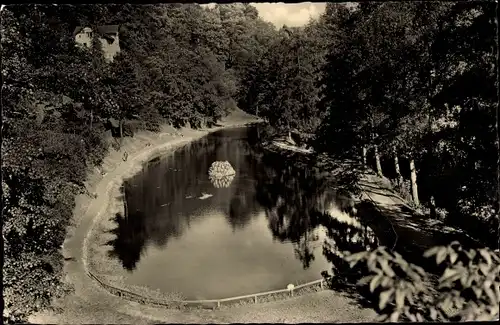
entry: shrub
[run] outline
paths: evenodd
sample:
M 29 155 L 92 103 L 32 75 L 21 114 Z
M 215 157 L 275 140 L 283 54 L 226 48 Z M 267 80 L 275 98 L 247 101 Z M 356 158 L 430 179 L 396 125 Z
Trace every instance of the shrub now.
M 437 207 L 436 210 L 436 218 L 442 221 L 446 220 L 446 219 L 448 215 L 448 211 L 446 209 Z
M 64 294 L 67 290 L 60 281 L 62 274 L 62 258 L 60 248 L 64 240 L 66 228 L 72 216 L 75 196 L 83 185 L 87 170 L 87 163 L 99 163 L 106 152 L 101 130 L 85 130 L 80 134 L 63 132 L 55 123 L 53 128 L 44 129 L 27 121 L 17 120 L 12 122 L 9 137 L 4 139 L 3 148 L 4 159 L 2 166 L 2 190 L 3 224 L 2 233 L 4 240 L 4 279 L 3 283 L 5 307 L 4 316 L 7 322 L 21 322 L 30 314 L 48 306 L 52 297 Z
M 403 183 L 400 183 L 396 180 L 391 180 L 391 184 L 393 187 L 401 196 L 404 200 L 410 203 L 414 201 L 412 201 L 411 188 L 411 182 L 408 180 L 404 180 Z
M 87 129 L 82 135 L 85 144 L 86 156 L 89 163 L 97 166 L 101 164 L 107 152 L 108 148 L 108 144 L 105 139 L 103 135 L 103 129 L 96 129 L 90 130 Z
M 498 318 L 500 297 L 500 253 L 486 248 L 475 250 L 464 250 L 457 241 L 447 246 L 440 246 L 429 249 L 423 255 L 428 258 L 435 257 L 437 263 L 444 271 L 438 280 L 434 281 L 433 276 L 420 267 L 405 261 L 400 254 L 387 252 L 385 247 L 379 247 L 375 250 L 370 252 L 362 252 L 354 254 L 344 253 L 342 258 L 353 267 L 359 263 L 366 265 L 371 274 L 361 279 L 358 284 L 363 287 L 368 287 L 370 291 L 376 295 L 378 303 L 378 310 L 381 315 L 380 319 L 395 322 L 404 317 L 412 321 L 473 321 L 486 321 Z
M 124 122 L 122 131 L 124 137 L 133 137 L 135 133 L 136 133 L 138 129 L 136 124 L 130 123 L 125 123 Z

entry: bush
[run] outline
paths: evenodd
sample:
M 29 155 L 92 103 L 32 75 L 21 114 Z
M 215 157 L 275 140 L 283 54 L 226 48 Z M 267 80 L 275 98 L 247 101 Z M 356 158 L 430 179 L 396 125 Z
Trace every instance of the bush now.
M 354 254 L 344 253 L 342 258 L 353 267 L 359 263 L 365 265 L 372 274 L 361 279 L 358 284 L 363 287 L 368 287 L 371 292 L 376 294 L 380 319 L 395 322 L 404 317 L 412 321 L 487 321 L 498 318 L 500 297 L 500 255 L 498 251 L 492 251 L 486 248 L 475 250 L 464 250 L 456 241 L 446 247 L 442 246 L 432 248 L 425 252 L 424 256 L 429 258 L 435 257 L 437 263 L 444 271 L 434 286 L 433 277 L 420 267 L 405 261 L 400 254 L 387 252 L 385 247 L 379 247 L 371 252 L 362 252 Z
M 437 207 L 436 210 L 436 217 L 437 219 L 442 221 L 446 220 L 446 219 L 448 215 L 448 211 L 446 209 Z
M 405 180 L 400 184 L 396 182 L 398 181 L 391 181 L 392 185 L 405 201 L 406 201 L 410 204 L 414 203 L 413 202 L 411 191 L 411 183 L 409 180 Z
M 103 135 L 103 129 L 96 129 L 90 130 L 87 129 L 82 135 L 82 139 L 84 140 L 86 152 L 86 156 L 89 163 L 93 165 L 97 166 L 101 164 L 107 152 L 108 148 L 108 144 Z
M 62 267 L 62 256 L 57 252 L 53 252 L 43 257 L 29 252 L 24 252 L 11 259 L 6 259 L 6 263 L 4 266 L 4 294 L 5 304 L 3 314 L 6 323 L 19 323 L 25 321 L 26 316 L 38 310 L 47 306 L 51 297 L 59 297 L 69 293 L 71 289 L 60 282 Z
M 148 131 L 155 132 L 160 132 L 161 128 L 161 124 L 165 123 L 166 122 L 159 113 L 158 111 L 152 111 L 147 113 L 144 117 L 141 129 Z
M 122 130 L 124 138 L 125 137 L 133 137 L 135 133 L 136 133 L 138 129 L 137 125 L 129 122 L 128 123 L 124 123 L 123 126 Z
M 44 129 L 26 120 L 11 120 L 11 128 L 8 137 L 4 138 L 3 151 L 5 158 L 2 165 L 2 190 L 3 224 L 2 233 L 4 240 L 4 280 L 3 285 L 5 306 L 4 315 L 9 322 L 21 322 L 30 314 L 48 306 L 53 297 L 64 294 L 67 290 L 60 281 L 62 274 L 63 260 L 60 249 L 65 237 L 67 226 L 72 218 L 75 196 L 82 187 L 86 177 L 87 164 L 100 164 L 106 151 L 102 130 L 97 127 L 93 130 L 85 129 L 80 134 L 66 133 L 56 125 L 49 129 Z

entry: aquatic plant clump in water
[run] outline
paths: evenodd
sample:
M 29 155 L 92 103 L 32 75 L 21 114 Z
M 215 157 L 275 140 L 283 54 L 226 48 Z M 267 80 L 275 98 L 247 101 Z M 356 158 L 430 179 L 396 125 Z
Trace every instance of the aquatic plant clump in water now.
M 229 187 L 235 176 L 236 175 L 230 175 L 228 176 L 224 176 L 220 178 L 212 177 L 214 176 L 209 176 L 209 179 L 212 184 L 215 188 L 225 188 Z
M 210 167 L 208 172 L 211 183 L 217 188 L 229 187 L 234 178 L 236 173 L 234 169 L 228 161 L 215 161 Z
M 234 176 L 236 173 L 232 166 L 231 165 L 228 161 L 217 161 L 211 164 L 208 172 L 209 176 L 216 178 L 221 178 L 225 176 Z

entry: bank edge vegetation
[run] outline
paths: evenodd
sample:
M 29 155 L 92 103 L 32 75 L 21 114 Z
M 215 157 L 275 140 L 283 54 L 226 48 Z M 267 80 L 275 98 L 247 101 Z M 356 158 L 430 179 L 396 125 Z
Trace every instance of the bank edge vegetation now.
M 47 307 L 53 297 L 64 295 L 67 290 L 61 280 L 63 260 L 60 251 L 74 206 L 74 197 L 82 190 L 88 169 L 100 164 L 109 147 L 105 131 L 109 119 L 120 121 L 119 137 L 133 135 L 134 127 L 157 131 L 161 123 L 196 127 L 213 124 L 236 107 L 265 118 L 276 131 L 286 133 L 295 129 L 304 134 L 314 134 L 310 142 L 316 151 L 325 152 L 336 158 L 357 158 L 373 164 L 379 175 L 387 174 L 417 208 L 428 205 L 434 217 L 438 208 L 447 213 L 445 222 L 460 227 L 492 247 L 498 245 L 498 127 L 496 114 L 498 79 L 495 4 L 487 2 L 404 2 L 398 3 L 360 3 L 354 7 L 328 3 L 324 15 L 300 28 L 276 28 L 260 19 L 255 8 L 247 4 L 217 5 L 210 10 L 195 4 L 121 5 L 8 5 L 2 11 L 2 188 L 4 258 L 4 316 L 7 321 L 22 321 L 33 312 Z M 370 280 L 372 290 L 379 290 L 379 307 L 394 320 L 403 315 L 411 319 L 444 317 L 434 300 L 406 304 L 400 289 L 412 285 L 396 281 L 387 265 L 399 265 L 411 269 L 402 259 L 386 256 L 381 249 L 358 256 L 376 276 Z M 485 258 L 474 265 L 453 257 L 445 278 L 455 278 L 468 267 L 481 269 L 476 287 L 464 276 L 461 285 L 471 289 L 486 311 L 492 314 L 499 301 L 498 258 L 486 249 L 472 254 Z M 111 64 L 105 61 L 98 42 L 90 49 L 76 47 L 72 33 L 77 26 L 89 26 L 94 30 L 103 25 L 120 25 L 120 51 Z M 369 254 L 382 254 L 379 269 Z M 434 251 L 442 262 L 444 247 Z M 413 284 L 414 292 L 425 290 Z

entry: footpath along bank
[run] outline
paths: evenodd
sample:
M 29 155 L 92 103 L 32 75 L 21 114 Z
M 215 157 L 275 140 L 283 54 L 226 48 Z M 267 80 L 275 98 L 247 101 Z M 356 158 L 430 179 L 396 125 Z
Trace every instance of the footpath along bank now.
M 317 156 L 311 155 L 311 151 L 292 146 L 276 141 L 268 144 L 267 149 L 289 159 L 300 162 L 302 167 L 315 169 L 333 186 L 346 186 L 359 191 L 359 195 L 352 195 L 358 217 L 370 226 L 380 240 L 380 244 L 401 253 L 410 262 L 415 263 L 430 271 L 434 270 L 433 264 L 423 257 L 424 251 L 434 246 L 447 245 L 454 241 L 459 241 L 465 248 L 474 248 L 481 247 L 481 243 L 469 236 L 465 232 L 446 225 L 441 221 L 418 214 L 392 187 L 389 179 L 379 177 L 374 171 L 358 162 L 354 161 L 341 161 L 335 160 L 323 154 Z
M 133 138 L 124 140 L 122 148 L 128 152 L 127 162 L 122 160 L 122 152 L 110 152 L 103 162 L 102 169 L 104 176 L 98 169 L 89 176 L 87 184 L 90 192 L 97 194 L 96 199 L 83 195 L 77 196 L 74 214 L 75 222 L 63 246 L 63 254 L 68 260 L 64 266 L 65 281 L 74 287 L 74 293 L 54 301 L 51 309 L 32 315 L 28 321 L 35 323 L 126 323 L 130 322 L 147 323 L 154 321 L 178 323 L 223 322 L 305 322 L 309 321 L 328 322 L 342 321 L 347 322 L 372 321 L 375 316 L 374 311 L 360 308 L 354 304 L 352 299 L 331 291 L 308 294 L 281 301 L 233 307 L 229 310 L 224 308 L 213 311 L 207 310 L 188 310 L 170 309 L 146 306 L 111 295 L 87 274 L 87 260 L 92 251 L 87 251 L 93 227 L 98 220 L 97 216 L 101 216 L 107 212 L 110 199 L 113 199 L 112 190 L 117 190 L 124 179 L 136 173 L 145 161 L 222 128 L 241 126 L 259 121 L 255 118 L 244 114 L 233 114 L 222 122 L 220 127 L 204 130 L 181 129 L 177 131 L 169 127 L 164 127 L 160 133 L 139 133 Z

